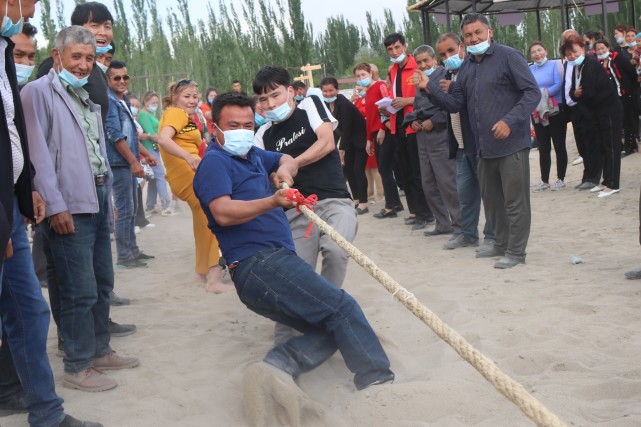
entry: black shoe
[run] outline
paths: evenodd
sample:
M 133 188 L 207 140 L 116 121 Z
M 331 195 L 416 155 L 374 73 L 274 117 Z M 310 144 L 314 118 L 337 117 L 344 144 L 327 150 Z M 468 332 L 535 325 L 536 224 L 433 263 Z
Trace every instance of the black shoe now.
M 398 205 L 393 207 L 393 210 L 398 213 L 399 212 L 401 212 L 405 210 L 403 205 Z
M 116 265 L 123 268 L 132 268 L 147 267 L 147 265 L 145 262 L 141 261 L 138 259 L 130 259 L 132 260 L 121 261 L 117 261 Z
M 96 422 L 85 421 L 81 421 L 71 416 L 66 414 L 64 419 L 62 421 L 57 427 L 105 427 L 101 424 Z
M 357 207 L 356 210 L 358 215 L 360 215 L 365 214 L 369 212 L 369 208 L 368 207 L 362 208 L 363 209 Z
M 389 218 L 393 218 L 397 217 L 397 215 L 396 211 L 392 210 L 381 209 L 381 211 L 372 215 L 376 218 L 380 219 Z
M 112 337 L 123 337 L 135 333 L 137 329 L 135 325 L 131 324 L 117 324 L 110 319 L 108 324 L 110 333 Z
M 428 236 L 447 235 L 451 234 L 454 232 L 452 230 L 446 231 L 442 231 L 435 228 L 434 230 L 423 232 L 424 236 Z
M 139 260 L 144 260 L 155 259 L 155 256 L 146 254 L 142 252 L 140 252 L 140 254 L 134 259 Z
M 5 417 L 17 414 L 27 413 L 26 404 L 24 398 L 21 394 L 11 396 L 1 402 L 0 403 L 0 417 Z
M 427 227 L 428 223 L 428 221 L 419 219 L 418 218 L 412 226 L 411 231 L 416 231 L 421 230 Z
M 404 223 L 407 225 L 412 225 L 416 223 L 416 218 L 415 216 L 412 216 L 404 218 Z

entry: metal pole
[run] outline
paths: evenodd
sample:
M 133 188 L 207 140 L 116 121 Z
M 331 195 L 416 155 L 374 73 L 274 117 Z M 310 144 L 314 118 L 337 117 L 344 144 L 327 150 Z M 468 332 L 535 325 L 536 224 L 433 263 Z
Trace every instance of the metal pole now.
M 448 32 L 451 32 L 451 18 L 449 6 L 449 0 L 445 0 L 445 6 L 446 16 L 447 24 L 446 22 Z
M 472 3 L 472 10 L 475 14 L 477 12 L 476 5 L 476 0 L 473 0 Z
M 538 40 L 541 41 L 542 39 L 541 25 L 540 12 L 538 8 L 537 8 L 536 12 L 537 26 Z
M 420 12 L 421 13 L 421 17 L 423 33 L 424 42 L 425 44 L 429 44 L 429 37 L 428 24 L 426 15 L 425 10 L 422 9 Z
M 423 19 L 425 23 L 424 27 L 425 29 L 425 33 L 424 35 L 426 44 L 431 45 L 431 26 L 429 14 L 427 10 L 423 8 L 422 13 L 423 15 Z
M 608 27 L 607 9 L 607 5 L 606 0 L 602 0 L 601 2 L 602 8 L 603 20 L 604 34 L 609 34 Z
M 635 0 L 631 0 L 630 2 L 631 4 L 631 20 L 630 24 L 633 26 L 635 26 L 635 21 L 637 14 L 636 16 Z M 606 35 L 608 34 L 606 33 L 605 33 Z
M 561 20 L 562 32 L 566 30 L 567 29 L 566 20 L 566 7 L 565 0 L 560 0 L 560 4 L 561 8 L 560 12 L 561 16 Z

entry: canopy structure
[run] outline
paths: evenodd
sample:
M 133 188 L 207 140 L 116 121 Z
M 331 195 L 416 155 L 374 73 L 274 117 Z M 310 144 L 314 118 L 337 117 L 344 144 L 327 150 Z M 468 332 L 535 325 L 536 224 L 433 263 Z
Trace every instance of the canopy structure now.
M 447 30 L 451 32 L 452 14 L 461 17 L 465 14 L 474 12 L 495 15 L 502 25 L 515 25 L 521 22 L 524 12 L 536 12 L 539 39 L 541 39 L 541 23 L 539 11 L 543 10 L 562 9 L 561 18 L 562 31 L 568 28 L 569 20 L 569 9 L 578 6 L 585 6 L 585 14 L 590 15 L 602 14 L 604 34 L 609 34 L 607 13 L 619 12 L 619 0 L 421 0 L 407 8 L 408 12 L 414 12 L 421 13 L 425 43 L 429 43 L 431 39 L 430 14 L 434 15 L 437 23 L 447 25 Z M 634 24 L 634 20 L 637 15 L 634 0 L 629 0 L 631 5 L 631 24 Z

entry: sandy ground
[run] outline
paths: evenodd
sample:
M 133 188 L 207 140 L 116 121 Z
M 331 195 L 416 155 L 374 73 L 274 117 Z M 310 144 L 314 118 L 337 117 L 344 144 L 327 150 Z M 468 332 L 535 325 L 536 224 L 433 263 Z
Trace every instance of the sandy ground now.
M 504 271 L 493 269 L 493 260 L 475 258 L 473 247 L 444 252 L 441 247 L 448 236 L 424 237 L 422 232 L 411 233 L 401 218 L 378 220 L 369 215 L 361 216 L 356 245 L 443 319 L 570 425 L 641 426 L 641 282 L 625 280 L 622 273 L 641 264 L 638 209 L 641 154 L 622 159 L 621 193 L 605 199 L 571 189 L 579 182 L 582 166 L 568 166 L 566 191 L 532 193 L 533 223 L 526 264 Z M 114 350 L 139 356 L 143 364 L 135 369 L 110 373 L 120 384 L 115 390 L 94 394 L 62 388 L 62 360 L 55 355 L 55 331 L 51 327 L 48 348 L 60 395 L 64 398 L 67 412 L 79 418 L 100 421 L 107 427 L 208 426 L 248 426 L 243 410 L 243 374 L 269 350 L 273 331 L 271 322 L 245 309 L 235 294 L 211 295 L 193 281 L 193 249 L 190 214 L 185 204 L 180 215 L 172 218 L 152 217 L 157 227 L 139 233 L 139 243 L 143 250 L 156 256 L 148 268 L 131 271 L 116 269 L 116 292 L 134 300 L 130 306 L 112 308 L 112 317 L 116 322 L 138 324 L 137 334 L 111 340 Z M 397 376 L 395 383 L 356 392 L 340 355 L 297 381 L 314 402 L 301 411 L 302 425 L 399 426 L 527 426 L 533 424 L 429 329 L 402 306 L 351 260 L 345 288 L 357 298 L 384 344 Z M 27 426 L 26 415 L 0 418 L 2 427 Z M 539 181 L 538 151 L 530 153 L 533 186 Z M 586 263 L 573 266 L 570 255 L 582 256 Z M 572 141 L 568 141 L 570 163 L 576 154 Z M 255 383 L 265 384 L 257 373 Z

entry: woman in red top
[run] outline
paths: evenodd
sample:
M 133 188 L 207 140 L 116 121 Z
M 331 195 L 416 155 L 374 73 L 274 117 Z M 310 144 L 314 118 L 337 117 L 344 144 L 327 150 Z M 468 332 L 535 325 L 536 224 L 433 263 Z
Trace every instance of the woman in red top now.
M 389 130 L 382 122 L 377 103 L 380 99 L 390 96 L 384 81 L 373 81 L 372 76 L 372 70 L 369 63 L 360 63 L 354 67 L 353 73 L 357 79 L 357 84 L 365 90 L 365 110 L 367 141 L 366 149 L 369 154 L 376 152 L 380 175 L 382 179 L 385 198 L 385 208 L 373 215 L 378 218 L 389 218 L 396 217 L 398 212 L 404 209 L 400 199 L 396 182 L 394 178 L 394 161 L 396 148 L 389 136 Z
M 374 151 L 370 149 L 366 165 L 366 173 L 368 184 L 368 190 L 367 192 L 369 201 L 373 198 L 376 203 L 382 201 L 384 197 L 383 190 L 382 180 L 378 170 L 378 165 Z M 365 96 L 366 92 L 364 88 L 357 86 L 351 99 L 352 103 L 356 106 L 357 110 L 366 118 L 366 103 Z

